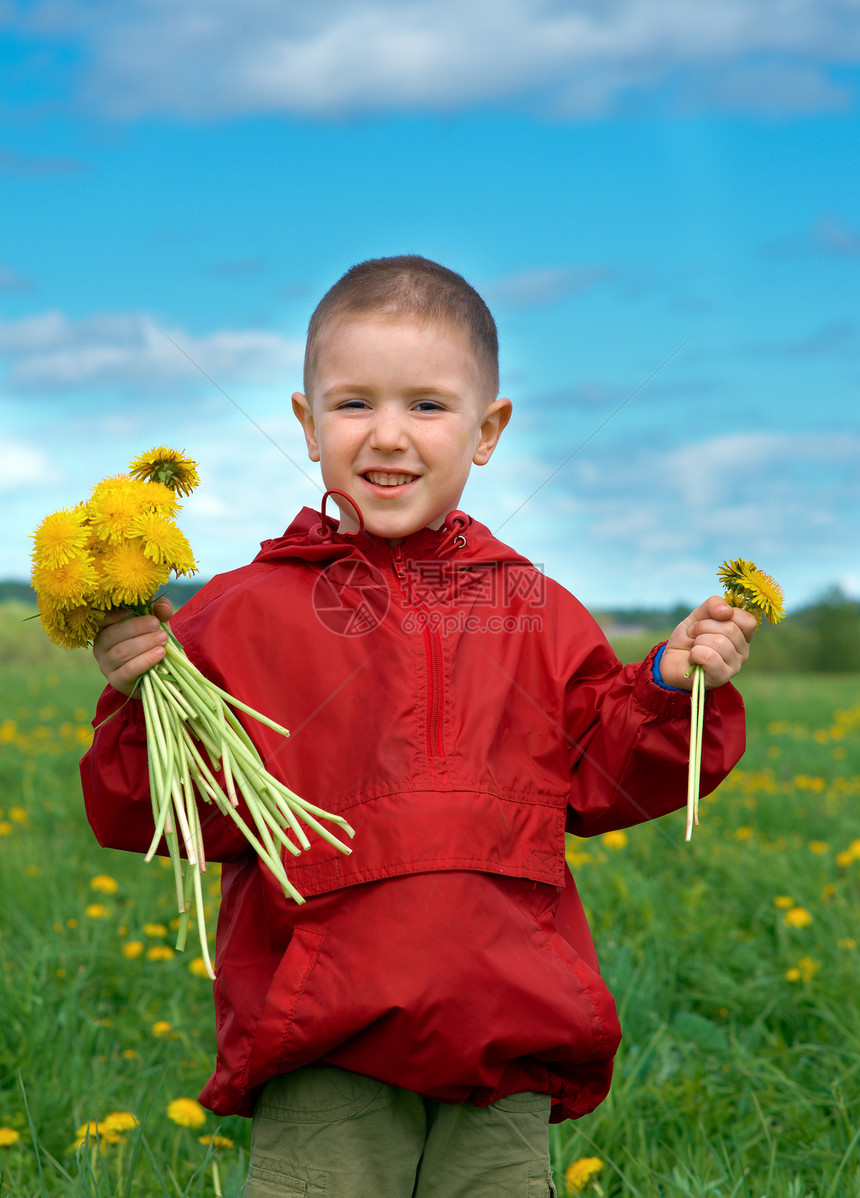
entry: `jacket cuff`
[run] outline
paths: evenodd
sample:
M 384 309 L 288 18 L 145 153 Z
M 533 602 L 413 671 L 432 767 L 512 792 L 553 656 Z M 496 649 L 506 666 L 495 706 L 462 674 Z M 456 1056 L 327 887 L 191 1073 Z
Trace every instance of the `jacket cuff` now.
M 670 687 L 657 681 L 654 674 L 654 663 L 657 656 L 665 646 L 665 642 L 653 649 L 639 667 L 633 691 L 633 699 L 637 706 L 653 718 L 676 718 L 680 716 L 688 717 L 690 709 L 690 691 Z M 705 698 L 706 704 L 710 702 L 711 692 L 707 692 Z

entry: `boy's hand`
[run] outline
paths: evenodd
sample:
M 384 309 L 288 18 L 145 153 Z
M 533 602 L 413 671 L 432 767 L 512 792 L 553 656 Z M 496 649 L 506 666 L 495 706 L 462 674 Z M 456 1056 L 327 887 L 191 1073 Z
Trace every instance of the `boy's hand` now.
M 98 666 L 109 683 L 122 694 L 131 695 L 139 677 L 164 656 L 167 634 L 160 628 L 160 622 L 169 620 L 173 614 L 173 605 L 163 597 L 154 603 L 154 615 L 134 616 L 120 610 L 111 611 L 104 618 L 102 628 L 94 639 L 93 650 Z
M 696 609 L 676 627 L 669 639 L 660 664 L 660 672 L 665 684 L 687 690 L 692 690 L 692 678 L 684 676 L 693 664 L 703 666 L 706 689 L 722 685 L 736 675 L 748 658 L 749 646 L 757 626 L 756 615 L 743 609 L 731 607 L 721 596 L 712 596 Z

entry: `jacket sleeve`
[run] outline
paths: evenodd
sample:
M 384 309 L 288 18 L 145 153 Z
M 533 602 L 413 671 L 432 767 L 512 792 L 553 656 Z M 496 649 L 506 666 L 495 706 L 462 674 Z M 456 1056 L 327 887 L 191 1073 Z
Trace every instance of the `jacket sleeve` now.
M 572 783 L 566 830 L 580 836 L 590 836 L 644 822 L 686 805 L 690 726 L 690 695 L 661 688 L 653 680 L 652 665 L 656 647 L 642 664 L 624 666 L 607 680 L 593 720 L 582 734 L 574 730 L 581 725 L 581 711 L 571 710 L 568 725 Z M 742 697 L 730 683 L 706 693 L 700 794 L 709 794 L 739 761 L 745 749 L 745 721 Z M 575 696 L 578 689 L 575 684 L 570 693 Z

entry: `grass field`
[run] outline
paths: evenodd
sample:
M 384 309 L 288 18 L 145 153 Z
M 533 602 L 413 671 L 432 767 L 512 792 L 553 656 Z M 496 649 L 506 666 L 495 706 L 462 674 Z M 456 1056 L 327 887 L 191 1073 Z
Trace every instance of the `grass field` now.
M 569 854 L 592 924 L 603 968 L 618 1002 L 624 1034 L 611 1096 L 591 1117 L 552 1129 L 559 1194 L 568 1168 L 583 1157 L 602 1163 L 582 1193 L 607 1195 L 820 1198 L 860 1196 L 860 928 L 860 677 L 754 674 L 741 683 L 749 708 L 749 748 L 743 763 L 702 807 L 702 822 L 690 846 L 683 843 L 683 812 L 641 829 L 569 845 Z M 218 1120 L 192 1103 L 206 1079 L 215 1053 L 211 991 L 194 952 L 172 952 L 172 883 L 161 864 L 98 848 L 86 822 L 77 782 L 77 761 L 89 739 L 89 719 L 101 681 L 88 655 L 55 652 L 36 627 L 7 612 L 0 624 L 0 1191 L 3 1198 L 66 1195 L 214 1195 L 238 1198 L 246 1171 L 249 1124 L 244 1119 Z M 92 1138 L 76 1149 L 77 1132 L 92 1121 Z M 217 904 L 217 875 L 212 872 L 212 925 Z

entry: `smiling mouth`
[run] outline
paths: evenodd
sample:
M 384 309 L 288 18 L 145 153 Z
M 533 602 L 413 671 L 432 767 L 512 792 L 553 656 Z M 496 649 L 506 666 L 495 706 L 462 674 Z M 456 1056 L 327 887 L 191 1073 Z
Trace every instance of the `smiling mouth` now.
M 376 471 L 367 471 L 360 476 L 375 486 L 390 487 L 397 487 L 406 485 L 416 480 L 418 476 L 417 475 L 398 472 Z

